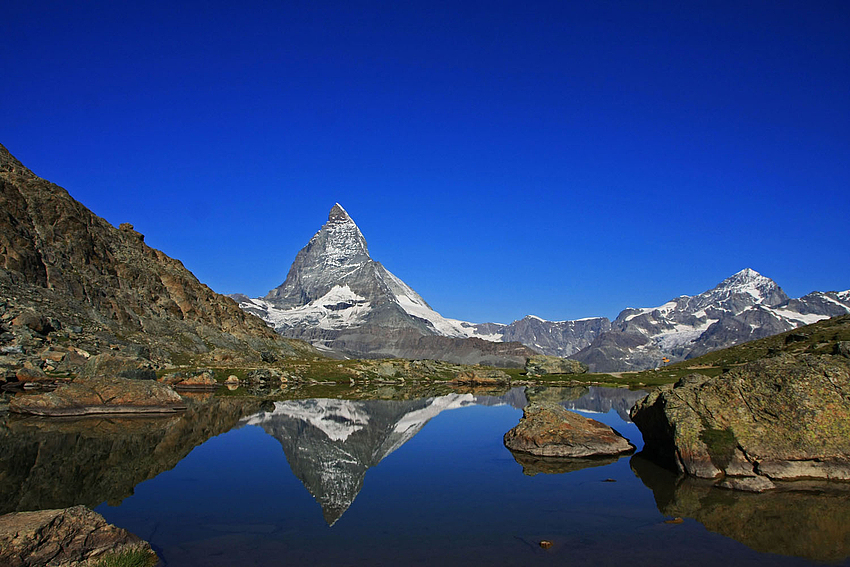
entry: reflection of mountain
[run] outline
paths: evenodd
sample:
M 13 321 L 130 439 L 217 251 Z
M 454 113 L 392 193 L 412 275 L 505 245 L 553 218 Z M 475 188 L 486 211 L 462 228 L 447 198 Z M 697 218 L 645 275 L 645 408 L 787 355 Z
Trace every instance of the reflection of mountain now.
M 648 392 L 640 390 L 634 391 L 623 388 L 603 388 L 591 386 L 586 394 L 577 399 L 563 403 L 565 408 L 572 410 L 588 411 L 602 413 L 607 413 L 614 408 L 623 421 L 630 422 L 629 411 L 636 402 L 646 396 Z
M 294 400 L 274 403 L 274 411 L 258 413 L 243 422 L 259 426 L 280 442 L 292 470 L 322 507 L 325 520 L 332 526 L 349 507 L 361 489 L 366 471 L 412 438 L 431 419 L 442 411 L 476 404 L 472 394 L 454 394 L 440 397 L 407 401 L 393 401 L 383 400 L 359 401 L 324 399 Z
M 798 556 L 817 561 L 838 561 L 850 556 L 850 486 L 845 483 L 806 482 L 801 481 L 779 485 L 777 490 L 756 494 L 714 488 L 713 482 L 691 477 L 678 477 L 673 473 L 656 465 L 639 454 L 631 458 L 631 468 L 645 485 L 653 491 L 658 509 L 663 515 L 694 518 L 709 530 L 734 539 L 759 552 Z
M 81 504 L 94 507 L 105 501 L 118 502 L 131 495 L 137 484 L 172 468 L 194 448 L 210 438 L 231 429 L 241 417 L 259 410 L 259 404 L 217 397 L 206 404 L 189 403 L 189 408 L 183 415 L 151 418 L 133 417 L 101 417 L 69 420 L 36 418 L 9 419 L 0 425 L 0 514 L 15 511 L 60 508 Z

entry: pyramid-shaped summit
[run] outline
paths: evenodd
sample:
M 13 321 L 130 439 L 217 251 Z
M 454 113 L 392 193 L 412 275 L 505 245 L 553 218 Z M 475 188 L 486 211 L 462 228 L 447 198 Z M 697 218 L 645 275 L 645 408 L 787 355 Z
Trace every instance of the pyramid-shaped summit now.
M 410 287 L 370 257 L 365 238 L 352 218 L 340 204 L 336 202 L 328 214 L 328 220 L 297 254 L 283 283 L 262 298 L 252 299 L 239 295 L 234 296 L 242 308 L 262 317 L 284 336 L 304 339 L 319 347 L 325 347 L 358 357 L 436 358 L 456 362 L 521 366 L 532 351 L 517 344 L 492 342 L 484 344 L 455 343 L 475 336 L 477 331 L 474 325 L 444 318 Z

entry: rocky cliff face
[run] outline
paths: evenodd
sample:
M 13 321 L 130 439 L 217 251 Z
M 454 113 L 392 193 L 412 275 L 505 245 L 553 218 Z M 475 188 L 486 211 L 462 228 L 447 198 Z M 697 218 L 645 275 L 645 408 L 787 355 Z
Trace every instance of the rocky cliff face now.
M 850 365 L 849 354 L 806 354 L 792 355 L 781 353 L 733 369 L 718 377 L 710 378 L 697 374 L 687 376 L 674 385 L 663 386 L 635 405 L 631 412 L 632 419 L 644 435 L 646 454 L 677 471 L 702 478 L 721 479 L 725 487 L 756 491 L 773 488 L 772 481 L 801 479 L 850 480 Z
M 358 357 L 432 358 L 461 363 L 479 363 L 519 367 L 533 351 L 518 343 L 484 342 L 474 325 L 445 318 L 431 308 L 423 298 L 369 255 L 366 241 L 356 224 L 340 205 L 336 204 L 330 211 L 327 222 L 297 255 L 283 284 L 272 290 L 263 298 L 252 299 L 242 295 L 233 296 L 244 310 L 262 317 L 284 336 L 306 340 L 316 346 Z
M 143 345 L 154 359 L 166 361 L 178 353 L 200 354 L 222 348 L 235 356 L 260 359 L 260 351 L 275 351 L 283 354 L 309 350 L 278 338 L 260 319 L 245 313 L 229 298 L 215 293 L 202 283 L 177 260 L 146 245 L 143 236 L 128 223 L 116 228 L 75 200 L 62 188 L 38 177 L 16 160 L 4 147 L 0 146 L 0 313 L 0 324 L 9 332 L 13 320 L 25 313 L 46 321 L 35 338 L 40 339 L 51 332 L 73 333 L 79 339 L 83 334 L 89 349 L 97 351 L 119 343 Z M 18 338 L 6 337 L 26 354 L 39 345 L 17 344 Z

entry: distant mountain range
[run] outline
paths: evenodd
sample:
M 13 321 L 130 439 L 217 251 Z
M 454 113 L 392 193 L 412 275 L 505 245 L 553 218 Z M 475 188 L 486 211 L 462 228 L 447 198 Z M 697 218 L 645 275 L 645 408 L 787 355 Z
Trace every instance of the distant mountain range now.
M 328 221 L 297 255 L 284 283 L 261 298 L 233 295 L 243 309 L 263 318 L 284 336 L 306 340 L 319 348 L 359 357 L 437 358 L 456 362 L 515 366 L 533 350 L 545 354 L 575 358 L 587 364 L 592 371 L 606 372 L 643 369 L 658 366 L 663 360 L 678 361 L 850 312 L 850 292 L 814 292 L 797 299 L 789 298 L 774 281 L 750 269 L 740 271 L 704 293 L 693 296 L 683 295 L 655 308 L 625 308 L 613 322 L 604 317 L 552 322 L 531 315 L 509 324 L 473 323 L 445 318 L 431 308 L 421 296 L 369 256 L 365 239 L 356 224 L 338 203 L 331 209 Z

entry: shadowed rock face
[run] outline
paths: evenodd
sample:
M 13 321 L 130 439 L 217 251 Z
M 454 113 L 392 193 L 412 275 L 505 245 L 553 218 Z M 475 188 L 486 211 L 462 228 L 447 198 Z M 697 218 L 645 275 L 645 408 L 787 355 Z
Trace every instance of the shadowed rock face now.
M 693 518 L 711 531 L 736 540 L 759 552 L 798 556 L 812 560 L 834 562 L 850 557 L 850 484 L 809 481 L 808 482 L 780 483 L 776 490 L 761 494 L 744 493 L 717 488 L 711 481 L 680 476 L 656 465 L 640 453 L 631 458 L 630 464 L 633 471 L 653 493 L 659 512 L 668 516 Z
M 674 385 L 663 386 L 636 404 L 630 415 L 645 437 L 645 452 L 678 472 L 705 478 L 717 478 L 722 476 L 763 477 L 772 480 L 811 478 L 850 480 L 850 360 L 842 356 L 822 355 L 801 355 L 796 357 L 783 354 L 756 361 L 713 378 L 693 374 L 687 376 Z
M 241 418 L 259 410 L 259 403 L 223 398 L 201 403 L 189 402 L 187 411 L 177 416 L 151 417 L 100 417 L 65 419 L 8 416 L 0 429 L 0 513 L 19 511 L 60 508 L 81 504 L 93 508 L 105 501 L 116 503 L 133 494 L 134 487 L 139 483 L 172 468 L 194 448 L 210 438 L 234 427 Z
M 261 350 L 295 353 L 294 344 L 279 338 L 258 318 L 246 314 L 229 298 L 215 293 L 202 283 L 177 260 L 146 245 L 143 236 L 126 223 L 117 229 L 75 200 L 62 188 L 36 176 L 0 145 L 0 297 L 6 299 L 0 313 L 4 319 L 12 319 L 24 313 L 34 313 L 50 323 L 43 334 L 65 328 L 79 327 L 79 335 L 88 335 L 88 350 L 97 345 L 99 335 L 126 337 L 126 342 L 146 345 L 154 359 L 169 357 L 171 352 L 205 353 L 217 347 L 228 349 L 246 358 L 259 361 Z

